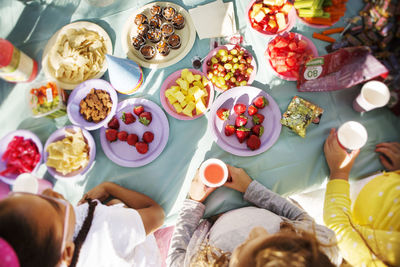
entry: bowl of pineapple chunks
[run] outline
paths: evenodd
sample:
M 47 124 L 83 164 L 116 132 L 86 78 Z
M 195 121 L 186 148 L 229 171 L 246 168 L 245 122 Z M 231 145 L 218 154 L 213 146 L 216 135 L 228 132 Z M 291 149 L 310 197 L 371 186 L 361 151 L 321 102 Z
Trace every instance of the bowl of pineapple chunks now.
M 163 107 L 168 114 L 177 119 L 182 120 L 192 120 L 203 116 L 210 107 L 213 101 L 214 95 L 214 89 L 212 84 L 201 71 L 193 69 L 182 69 L 184 70 L 179 70 L 171 74 L 164 82 L 160 91 L 160 99 Z

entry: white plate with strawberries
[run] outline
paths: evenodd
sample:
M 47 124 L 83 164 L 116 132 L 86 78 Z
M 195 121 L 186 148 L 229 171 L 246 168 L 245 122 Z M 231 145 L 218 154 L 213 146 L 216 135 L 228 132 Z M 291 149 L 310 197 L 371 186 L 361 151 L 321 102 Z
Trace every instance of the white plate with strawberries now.
M 281 115 L 280 109 L 274 99 L 267 93 L 257 88 L 250 86 L 243 86 L 231 89 L 218 97 L 213 104 L 210 113 L 209 126 L 214 136 L 216 143 L 224 150 L 232 154 L 240 156 L 253 156 L 265 152 L 276 142 L 279 137 L 281 129 L 281 125 L 280 121 Z
M 109 159 L 120 166 L 129 167 L 139 167 L 147 164 L 153 161 L 161 154 L 167 143 L 169 135 L 169 124 L 166 116 L 160 107 L 152 101 L 141 98 L 130 98 L 118 103 L 116 114 L 109 122 L 106 126 L 101 128 L 100 135 L 101 144 L 104 152 Z

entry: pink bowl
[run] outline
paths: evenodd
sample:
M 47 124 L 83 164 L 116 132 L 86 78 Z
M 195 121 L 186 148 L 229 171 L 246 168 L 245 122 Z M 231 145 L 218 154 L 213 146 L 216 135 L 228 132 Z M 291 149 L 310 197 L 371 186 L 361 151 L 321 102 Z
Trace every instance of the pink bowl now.
M 8 145 L 14 137 L 15 136 L 21 136 L 25 139 L 31 139 L 36 145 L 41 156 L 43 155 L 43 146 L 40 140 L 33 132 L 26 130 L 17 130 L 12 132 L 11 132 L 4 137 L 0 140 L 0 171 L 4 170 L 6 167 L 6 162 L 2 161 L 1 158 L 3 154 L 6 150 Z M 0 180 L 8 184 L 13 184 L 15 179 L 19 175 L 15 174 L 12 174 L 14 175 L 4 176 L 0 176 Z M 40 166 L 42 161 L 42 156 L 40 160 L 37 164 L 33 170 L 32 173 L 34 173 L 38 170 Z
M 94 161 L 96 153 L 96 147 L 95 142 L 92 136 L 88 131 L 77 126 L 70 125 L 63 128 L 57 130 L 51 134 L 45 144 L 44 149 L 44 161 L 46 164 L 49 154 L 46 150 L 49 145 L 54 142 L 61 140 L 65 137 L 65 129 L 71 129 L 75 131 L 82 130 L 82 133 L 89 147 L 89 161 L 86 167 L 80 169 L 65 175 L 57 171 L 51 167 L 47 167 L 50 174 L 54 177 L 58 179 L 71 178 L 77 178 L 82 176 L 87 173 Z
M 214 56 L 215 56 L 220 49 L 225 49 L 229 50 L 233 49 L 236 45 L 229 44 L 225 45 L 219 46 L 214 49 L 210 51 L 203 61 L 202 70 L 204 74 L 207 78 L 207 67 L 208 69 L 207 62 Z M 253 67 L 253 71 L 250 76 L 247 85 L 251 85 L 252 83 L 255 79 L 257 72 L 257 65 L 254 56 L 252 56 L 252 60 L 251 64 Z M 216 91 L 220 93 L 227 91 L 228 90 L 223 90 L 215 85 L 214 86 Z M 251 53 L 246 50 L 242 47 L 242 48 L 246 51 L 251 55 Z
M 249 24 L 251 29 L 258 33 L 263 35 L 264 36 L 272 36 L 285 32 L 289 32 L 294 26 L 296 22 L 297 17 L 296 12 L 296 8 L 295 10 L 294 5 L 288 14 L 288 20 L 287 27 L 283 30 L 280 31 L 276 33 L 269 33 L 262 31 L 256 29 L 252 27 L 252 24 L 250 20 L 249 14 L 250 10 L 257 0 L 252 0 L 247 7 L 245 16 L 248 23 Z
M 267 65 L 271 72 L 276 76 L 282 79 L 289 81 L 297 81 L 297 78 L 291 74 L 289 74 L 283 75 L 277 72 L 276 72 L 271 63 L 270 58 L 268 51 L 268 44 L 274 40 L 276 38 L 272 38 L 269 42 L 268 41 L 267 48 L 264 54 L 268 63 Z M 313 56 L 314 57 L 318 57 L 318 52 L 316 47 L 311 40 L 301 34 L 295 33 L 295 39 L 300 40 L 304 40 L 306 41 L 308 45 L 308 49 L 307 50 L 312 52 Z M 287 33 L 283 33 L 278 36 L 283 36 L 287 35 Z
M 169 102 L 165 95 L 165 91 L 171 87 L 172 86 L 177 85 L 176 81 L 181 75 L 182 70 L 178 70 L 167 77 L 167 78 L 162 85 L 160 91 L 160 100 L 163 107 L 168 114 L 175 118 L 179 120 L 193 120 L 198 118 L 204 115 L 206 111 L 204 113 L 197 115 L 192 116 L 194 117 L 189 117 L 183 114 L 176 113 L 174 108 Z M 214 89 L 213 85 L 210 80 L 207 86 L 206 86 L 209 96 L 207 106 L 207 110 L 209 109 L 213 101 L 214 97 Z M 205 76 L 201 71 L 193 69 L 187 69 L 190 71 L 195 75 L 197 74 L 203 76 Z

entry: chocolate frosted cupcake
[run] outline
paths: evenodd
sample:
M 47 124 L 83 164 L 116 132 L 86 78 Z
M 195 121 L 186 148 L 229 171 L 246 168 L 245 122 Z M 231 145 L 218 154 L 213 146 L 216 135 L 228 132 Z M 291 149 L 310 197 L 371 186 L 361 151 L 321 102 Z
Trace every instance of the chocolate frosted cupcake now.
M 163 17 L 168 21 L 171 21 L 175 15 L 176 14 L 176 10 L 172 7 L 165 7 L 162 12 Z
M 182 14 L 177 13 L 173 18 L 171 22 L 175 29 L 179 30 L 184 28 L 185 24 L 185 20 Z
M 169 46 L 168 45 L 165 41 L 161 41 L 159 42 L 158 42 L 156 46 L 157 48 L 158 53 L 162 55 L 163 56 L 167 56 L 169 54 L 170 50 Z
M 147 17 L 143 14 L 137 14 L 134 20 L 134 23 L 139 26 L 141 24 L 147 24 L 148 22 L 148 21 Z
M 158 30 L 161 26 L 162 22 L 162 17 L 159 15 L 155 15 L 151 17 L 149 21 L 149 25 L 153 28 L 158 28 Z
M 140 48 L 140 51 L 144 58 L 150 60 L 148 59 L 152 59 L 155 55 L 156 53 L 156 49 L 153 46 L 149 45 L 145 45 Z
M 150 28 L 148 24 L 141 24 L 137 27 L 137 31 L 138 35 L 142 36 L 142 37 L 146 38 L 146 34 L 147 34 Z
M 161 32 L 163 37 L 168 37 L 174 33 L 174 28 L 171 23 L 165 23 L 161 25 Z
M 146 44 L 146 43 L 145 39 L 141 36 L 140 35 L 136 37 L 133 37 L 132 40 L 132 44 L 136 50 L 139 50 L 142 46 Z
M 160 30 L 156 28 L 152 28 L 154 29 L 150 29 L 147 34 L 147 39 L 154 43 L 156 43 L 160 41 L 162 36 L 161 34 L 161 30 Z
M 176 49 L 180 48 L 181 44 L 181 40 L 180 36 L 176 34 L 172 34 L 169 38 L 168 36 L 168 44 L 172 49 Z
M 152 6 L 150 10 L 150 14 L 153 16 L 156 15 L 162 15 L 162 10 L 161 6 L 160 6 L 156 4 Z

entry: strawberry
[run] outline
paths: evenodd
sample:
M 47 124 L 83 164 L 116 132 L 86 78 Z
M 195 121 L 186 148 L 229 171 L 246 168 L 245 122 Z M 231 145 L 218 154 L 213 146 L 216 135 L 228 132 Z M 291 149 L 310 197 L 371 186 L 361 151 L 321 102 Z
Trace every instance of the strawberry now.
M 148 131 L 147 131 L 143 134 L 142 138 L 145 143 L 150 143 L 152 142 L 154 138 L 154 134 L 152 132 Z
M 133 109 L 134 114 L 136 114 L 138 116 L 142 113 L 144 112 L 144 107 L 142 106 L 135 106 Z
M 248 108 L 248 115 L 252 116 L 258 112 L 258 110 L 254 105 L 250 105 Z
M 237 127 L 241 127 L 246 125 L 248 120 L 248 118 L 247 117 L 243 115 L 239 115 L 236 119 L 235 122 L 235 126 Z
M 148 144 L 144 142 L 137 142 L 135 145 L 137 152 L 141 154 L 146 154 L 148 151 Z
M 236 130 L 234 126 L 229 124 L 228 123 L 225 127 L 225 134 L 226 136 L 230 136 L 234 134 Z
M 142 112 L 139 116 L 139 122 L 140 122 L 144 125 L 146 126 L 150 124 L 152 120 L 152 116 L 150 112 Z
M 251 150 L 255 150 L 259 148 L 261 144 L 261 142 L 258 136 L 254 135 L 251 135 L 247 141 L 247 147 L 251 149 Z
M 136 120 L 136 118 L 134 117 L 132 113 L 126 113 L 124 112 L 121 118 L 125 124 L 130 124 L 135 122 Z
M 117 137 L 118 131 L 114 129 L 106 129 L 105 136 L 106 134 L 106 138 L 109 142 L 113 142 L 117 140 Z
M 128 133 L 125 131 L 120 131 L 122 132 L 118 132 L 117 136 L 120 141 L 127 141 Z
M 257 113 L 258 114 L 254 114 L 252 118 L 253 122 L 255 125 L 262 124 L 264 120 L 265 117 L 261 114 Z
M 236 136 L 239 142 L 242 143 L 243 143 L 250 133 L 250 130 L 249 129 L 244 127 L 239 127 L 241 128 L 236 129 Z
M 218 109 L 216 113 L 219 119 L 223 120 L 223 121 L 227 120 L 230 114 L 230 111 L 228 109 L 224 108 L 219 108 L 221 109 Z
M 127 143 L 132 146 L 136 146 L 135 145 L 138 141 L 138 136 L 135 134 L 129 134 L 127 137 Z
M 246 105 L 242 104 L 243 103 L 239 103 L 234 106 L 234 110 L 237 115 L 241 115 L 241 114 L 245 113 L 246 109 Z
M 264 132 L 264 127 L 261 125 L 254 125 L 251 129 L 251 130 L 253 133 L 255 135 L 259 137 L 261 137 Z
M 258 109 L 262 109 L 267 105 L 269 104 L 268 100 L 263 96 L 259 96 L 257 97 L 253 100 L 253 102 L 254 106 L 258 108 Z
M 109 128 L 118 130 L 120 125 L 119 126 L 119 122 L 118 120 L 115 116 L 108 122 L 108 126 Z

